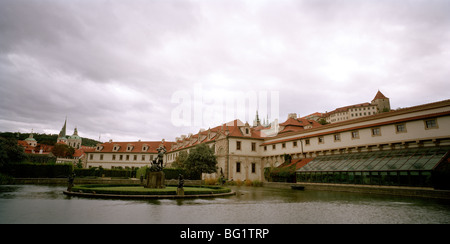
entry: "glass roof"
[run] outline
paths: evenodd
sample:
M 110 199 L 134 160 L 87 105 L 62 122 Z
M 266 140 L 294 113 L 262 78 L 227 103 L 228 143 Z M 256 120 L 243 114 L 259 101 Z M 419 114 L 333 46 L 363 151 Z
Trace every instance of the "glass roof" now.
M 336 155 L 319 156 L 298 170 L 296 172 L 315 171 L 396 171 L 419 170 L 432 170 L 450 149 L 450 147 L 431 147 L 427 148 L 420 148 L 396 150 L 391 150 L 371 152 L 355 153 Z

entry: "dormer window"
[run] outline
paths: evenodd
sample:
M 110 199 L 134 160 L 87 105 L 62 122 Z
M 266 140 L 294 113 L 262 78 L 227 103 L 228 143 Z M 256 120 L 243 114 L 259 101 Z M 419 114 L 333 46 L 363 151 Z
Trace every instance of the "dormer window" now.
M 127 151 L 132 151 L 134 147 L 132 144 L 128 144 L 127 147 Z
M 148 150 L 149 149 L 148 145 L 144 144 L 142 148 L 142 152 L 143 150 L 144 152 Z
M 120 146 L 116 144 L 115 144 L 113 148 L 113 151 L 116 152 L 120 149 Z
M 244 136 L 251 136 L 251 132 L 250 128 L 248 124 L 244 125 L 246 126 L 240 128 L 241 131 Z
M 101 151 L 103 148 L 103 146 L 101 145 L 97 145 L 96 147 L 96 151 Z

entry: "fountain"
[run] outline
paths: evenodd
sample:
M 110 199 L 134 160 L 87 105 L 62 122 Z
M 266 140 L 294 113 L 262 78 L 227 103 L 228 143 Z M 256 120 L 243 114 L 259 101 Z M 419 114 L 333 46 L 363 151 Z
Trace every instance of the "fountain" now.
M 73 186 L 73 177 L 69 181 L 69 186 L 67 190 L 63 192 L 66 195 L 82 197 L 101 198 L 141 199 L 164 198 L 189 198 L 210 197 L 214 197 L 234 195 L 235 193 L 228 188 L 220 186 L 184 186 L 184 178 L 180 173 L 177 186 L 166 186 L 165 181 L 165 175 L 163 171 L 164 167 L 163 160 L 166 150 L 162 142 L 157 150 L 158 152 L 158 157 L 152 161 L 152 166 L 147 170 L 146 174 L 147 180 L 143 182 L 144 188 L 140 185 L 115 185 L 101 184 L 89 185 Z

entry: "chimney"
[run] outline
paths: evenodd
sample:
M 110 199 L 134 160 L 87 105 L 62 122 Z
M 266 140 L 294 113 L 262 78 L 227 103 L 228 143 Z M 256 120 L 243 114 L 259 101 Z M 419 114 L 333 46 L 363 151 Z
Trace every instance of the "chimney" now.
M 297 114 L 295 113 L 289 113 L 288 116 L 288 120 L 290 118 L 297 119 Z

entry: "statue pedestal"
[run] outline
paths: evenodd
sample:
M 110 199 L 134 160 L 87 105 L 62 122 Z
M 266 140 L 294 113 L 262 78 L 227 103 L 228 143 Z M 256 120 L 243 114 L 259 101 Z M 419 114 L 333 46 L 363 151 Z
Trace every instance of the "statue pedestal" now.
M 183 196 L 184 194 L 184 188 L 177 188 L 177 195 Z
M 156 172 L 148 172 L 147 175 L 147 180 L 145 185 L 143 186 L 146 188 L 165 188 L 165 177 L 164 172 L 160 171 Z

